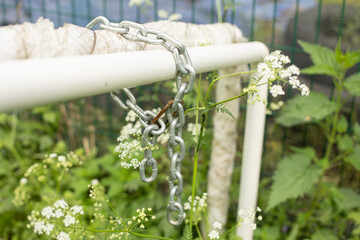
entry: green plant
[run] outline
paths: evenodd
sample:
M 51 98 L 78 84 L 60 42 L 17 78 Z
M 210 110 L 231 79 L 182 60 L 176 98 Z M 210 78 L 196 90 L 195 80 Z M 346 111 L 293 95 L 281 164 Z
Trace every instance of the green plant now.
M 357 214 L 360 207 L 360 196 L 356 189 L 358 185 L 351 182 L 349 174 L 354 175 L 360 171 L 360 128 L 355 111 L 349 108 L 349 99 L 360 96 L 360 72 L 347 76 L 348 70 L 360 61 L 360 51 L 350 51 L 343 53 L 340 49 L 340 41 L 334 51 L 318 45 L 299 41 L 302 47 L 310 56 L 314 65 L 301 71 L 306 74 L 323 74 L 331 77 L 335 88 L 335 94 L 330 100 L 322 93 L 312 92 L 308 98 L 296 97 L 288 102 L 277 117 L 276 122 L 284 127 L 291 127 L 304 124 L 317 126 L 322 130 L 325 143 L 325 147 L 323 151 L 308 146 L 304 148 L 292 147 L 292 153 L 284 157 L 279 164 L 274 174 L 270 193 L 267 208 L 269 214 L 276 209 L 288 209 L 283 216 L 291 227 L 286 239 L 310 238 L 315 240 L 320 239 L 359 239 L 360 227 L 359 219 Z M 289 201 L 293 198 L 297 201 Z

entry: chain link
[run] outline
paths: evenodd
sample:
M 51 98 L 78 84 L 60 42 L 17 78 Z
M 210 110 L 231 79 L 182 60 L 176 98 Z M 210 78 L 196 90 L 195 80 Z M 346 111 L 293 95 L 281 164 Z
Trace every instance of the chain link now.
M 100 29 L 110 31 L 121 35 L 125 38 L 132 41 L 155 45 L 161 45 L 173 54 L 177 69 L 176 82 L 176 86 L 178 91 L 171 105 L 166 111 L 166 117 L 169 124 L 169 128 L 168 155 L 171 161 L 170 163 L 169 186 L 170 190 L 169 203 L 167 207 L 167 217 L 170 224 L 175 225 L 180 225 L 184 219 L 184 210 L 181 201 L 181 195 L 183 191 L 183 179 L 181 173 L 181 164 L 185 157 L 185 143 L 182 137 L 182 129 L 185 123 L 185 116 L 182 101 L 184 95 L 190 93 L 193 88 L 196 74 L 191 62 L 190 57 L 185 46 L 180 42 L 163 32 L 158 30 L 146 28 L 142 25 L 131 21 L 123 21 L 119 23 L 111 23 L 106 17 L 100 16 L 90 22 L 86 27 L 90 29 L 99 23 Z M 110 93 L 114 101 L 122 108 L 126 110 L 132 109 L 139 117 L 139 121 L 143 127 L 142 132 L 141 146 L 144 148 L 144 158 L 140 164 L 140 177 L 143 182 L 152 182 L 157 177 L 157 163 L 152 154 L 151 146 L 156 145 L 158 137 L 163 134 L 166 128 L 166 124 L 162 119 L 158 118 L 156 122 L 152 122 L 153 119 L 157 118 L 156 114 L 150 111 L 145 111 L 137 104 L 134 96 L 129 89 L 125 88 Z M 145 172 L 145 167 L 151 167 L 152 171 L 150 177 L 146 177 Z M 121 90 L 128 98 L 124 101 L 120 99 Z M 186 77 L 190 78 L 187 82 L 183 80 Z

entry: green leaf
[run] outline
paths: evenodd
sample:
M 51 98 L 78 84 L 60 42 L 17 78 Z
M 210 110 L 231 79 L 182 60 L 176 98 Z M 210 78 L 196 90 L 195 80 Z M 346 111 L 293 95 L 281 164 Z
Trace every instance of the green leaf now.
M 360 195 L 355 192 L 351 189 L 347 188 L 341 188 L 340 191 L 341 195 L 342 193 L 342 198 L 338 201 L 339 207 L 343 210 L 349 210 L 355 208 L 360 207 Z
M 311 147 L 299 148 L 294 146 L 290 146 L 290 150 L 291 150 L 296 153 L 298 153 L 302 155 L 306 156 L 311 159 L 313 159 L 316 155 L 315 150 Z
M 343 160 L 346 160 L 344 161 L 349 163 L 359 171 L 360 171 L 360 145 L 356 145 L 354 148 L 352 153 Z
M 360 212 L 358 211 L 353 211 L 348 214 L 348 217 L 354 221 L 357 226 L 353 231 L 352 233 L 353 235 L 360 234 Z
M 315 233 L 311 236 L 311 240 L 338 240 L 337 236 L 332 232 L 330 230 L 324 229 L 317 229 Z
M 306 123 L 312 122 L 316 122 L 328 116 L 334 112 L 336 108 L 336 104 L 328 99 L 323 93 L 312 92 L 309 96 L 305 97 L 301 96 L 297 96 L 289 101 L 288 102 L 279 113 L 279 115 L 276 119 L 276 122 L 281 125 L 286 127 L 290 127 L 301 124 Z
M 338 136 L 337 139 L 338 149 L 344 151 L 351 150 L 353 146 L 354 142 L 353 144 L 353 140 L 349 135 L 345 135 L 343 136 Z
M 353 127 L 353 131 L 356 139 L 358 140 L 356 141 L 360 141 L 360 125 L 357 123 L 355 123 Z
M 230 110 L 227 109 L 225 105 L 220 105 L 216 107 L 216 111 L 218 112 L 221 111 L 219 112 L 224 113 L 228 115 L 234 119 L 235 120 L 236 120 L 232 113 L 231 114 Z
M 189 226 L 190 225 L 186 225 L 183 231 L 183 237 L 182 235 L 181 240 L 192 240 L 192 232 Z
M 344 86 L 349 93 L 354 96 L 360 96 L 360 72 L 353 74 L 347 78 L 345 79 Z
M 335 52 L 330 49 L 319 45 L 301 41 L 299 41 L 299 43 L 305 52 L 309 54 L 314 66 L 314 68 L 310 70 L 302 70 L 302 73 L 315 74 L 323 74 L 333 76 L 337 76 L 338 72 L 337 74 L 338 65 L 335 60 Z
M 345 57 L 345 59 L 343 65 L 346 68 L 350 68 L 356 64 L 359 63 L 360 59 L 360 51 L 349 51 L 351 52 L 346 52 Z
M 346 130 L 348 129 L 348 122 L 346 118 L 344 118 L 346 117 L 342 115 L 339 120 L 337 124 L 336 128 L 339 133 L 343 133 L 347 131 Z
M 304 195 L 309 192 L 314 184 L 315 184 L 322 173 L 322 170 L 319 166 L 312 164 L 310 158 L 304 155 L 299 154 L 295 153 L 282 159 L 278 166 L 274 174 L 273 183 L 271 189 L 267 211 L 281 203 L 289 199 L 293 199 Z
M 335 76 L 337 75 L 337 71 L 331 66 L 325 65 L 315 65 L 307 68 L 302 69 L 301 72 L 303 74 L 307 74 L 311 75 L 313 74 L 324 75 Z

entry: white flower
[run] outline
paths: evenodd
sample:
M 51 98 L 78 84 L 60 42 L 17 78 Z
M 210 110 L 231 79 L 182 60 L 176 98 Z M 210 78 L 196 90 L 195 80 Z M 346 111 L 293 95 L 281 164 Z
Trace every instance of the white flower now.
M 66 215 L 64 221 L 63 220 L 65 227 L 72 226 L 70 225 L 75 224 L 75 217 L 74 217 L 70 215 Z
M 257 66 L 257 70 L 260 72 L 266 72 L 270 70 L 267 64 L 265 63 L 259 63 Z
M 28 181 L 28 179 L 26 178 L 21 178 L 20 180 L 20 184 L 23 185 L 25 185 Z
M 142 228 L 144 228 L 146 227 L 142 224 L 141 223 L 140 228 L 144 229 Z
M 130 161 L 130 162 L 133 168 L 136 169 L 140 166 L 140 162 L 136 159 L 135 158 Z
M 257 226 L 254 222 L 253 224 L 251 224 L 252 229 L 255 230 Z
M 35 222 L 34 227 L 34 233 L 36 233 L 40 235 L 44 233 L 44 230 L 43 230 L 45 226 L 44 222 L 42 221 L 38 222 Z
M 49 158 L 56 158 L 57 156 L 57 154 L 55 153 L 51 153 L 49 156 Z
M 293 76 L 289 77 L 289 83 L 292 87 L 293 88 L 298 88 L 300 86 L 300 82 L 297 77 L 298 76 Z
M 212 230 L 208 235 L 210 239 L 219 239 L 219 232 L 215 230 Z
M 130 6 L 128 7 L 131 7 L 135 5 L 135 6 L 139 6 L 143 4 L 144 2 L 146 5 L 150 5 L 153 3 L 149 0 L 130 0 L 128 5 Z
M 158 14 L 159 18 L 163 18 L 164 19 L 168 18 L 169 15 L 167 11 L 163 9 L 159 9 L 161 10 L 158 10 Z
M 78 205 L 76 205 L 70 208 L 70 211 L 71 209 L 73 215 L 79 214 L 78 213 L 82 215 L 84 214 L 83 207 Z
M 125 121 L 130 122 L 134 122 L 136 121 L 138 116 L 136 114 L 133 110 L 130 110 L 127 114 L 126 118 L 125 116 Z
M 66 161 L 66 157 L 62 155 L 58 156 L 58 161 L 61 162 L 65 162 Z
M 298 67 L 294 65 L 292 65 L 288 67 L 287 70 L 288 71 L 292 74 L 299 75 L 300 73 L 300 71 Z
M 52 224 L 46 224 L 45 228 L 44 229 L 45 233 L 48 235 L 50 235 L 50 232 L 54 229 L 54 225 Z
M 256 211 L 259 212 L 261 212 L 262 211 L 260 207 L 257 207 Z
M 35 222 L 34 227 L 34 232 L 40 235 L 44 233 L 47 233 L 45 234 L 50 235 L 50 232 L 53 230 L 54 226 L 53 224 L 46 224 L 42 221 L 38 222 Z
M 271 93 L 273 97 L 277 97 L 279 95 L 284 95 L 285 93 L 280 85 L 273 85 L 272 87 L 271 85 L 270 93 Z
M 281 78 L 286 78 L 291 77 L 291 75 L 290 71 L 286 70 L 280 70 L 279 75 Z
M 95 186 L 99 184 L 99 180 L 98 179 L 94 179 L 91 181 L 91 185 Z
M 62 200 L 58 200 L 54 203 L 54 207 L 56 208 L 60 208 L 64 209 L 68 207 L 68 203 L 67 205 L 66 201 Z
M 213 226 L 214 229 L 222 229 L 222 224 L 216 221 L 215 221 L 212 226 Z
M 41 215 L 47 218 L 48 219 L 49 219 L 54 216 L 53 209 L 52 207 L 48 206 L 44 208 L 43 208 L 41 212 Z
M 177 21 L 181 19 L 182 17 L 182 15 L 178 13 L 174 13 L 170 15 L 168 19 L 170 21 Z
M 304 96 L 308 96 L 309 94 L 309 89 L 305 84 L 301 84 L 299 87 L 301 91 L 301 95 Z
M 284 55 L 280 55 L 279 60 L 284 64 L 290 63 L 290 58 L 288 56 Z
M 240 217 L 244 214 L 244 210 L 242 209 L 241 208 L 238 212 L 238 214 Z
M 184 210 L 190 210 L 191 208 L 191 206 L 189 202 L 185 202 L 184 205 Z
M 57 209 L 56 211 L 55 209 L 54 217 L 59 218 L 63 216 L 64 216 L 64 214 L 61 209 Z
M 260 215 L 256 218 L 260 221 L 262 220 L 262 216 Z
M 57 235 L 56 239 L 59 240 L 70 240 L 70 238 L 69 234 L 66 233 L 62 231 Z

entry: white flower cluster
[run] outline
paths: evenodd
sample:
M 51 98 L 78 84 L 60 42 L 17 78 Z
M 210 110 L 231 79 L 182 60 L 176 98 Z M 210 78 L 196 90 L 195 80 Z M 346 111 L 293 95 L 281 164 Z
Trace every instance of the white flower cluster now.
M 215 221 L 212 226 L 213 228 L 213 229 L 208 235 L 210 239 L 218 239 L 220 238 L 219 233 L 217 230 L 221 230 L 222 228 L 222 224 L 216 221 Z
M 127 222 L 128 225 L 139 225 L 139 228 L 144 229 L 145 227 L 145 225 L 144 224 L 150 220 L 153 220 L 157 218 L 155 216 L 151 214 L 152 212 L 152 208 L 143 208 L 141 209 L 137 209 L 136 212 L 137 213 L 136 215 L 131 217 Z
M 243 223 L 247 224 L 251 224 L 252 229 L 255 230 L 257 225 L 256 226 L 255 220 L 261 221 L 263 216 L 259 215 L 256 217 L 257 212 L 261 212 L 261 210 L 258 206 L 254 212 L 250 206 L 247 211 L 242 210 L 242 209 L 238 211 L 238 224 L 240 225 Z
M 83 207 L 78 205 L 73 205 L 75 206 L 70 207 L 65 200 L 58 200 L 51 206 L 47 206 L 43 208 L 40 212 L 34 210 L 28 218 L 30 222 L 28 226 L 29 228 L 32 227 L 34 228 L 34 232 L 40 235 L 44 233 L 48 235 L 54 230 L 54 222 L 61 220 L 62 224 L 66 227 L 68 227 L 77 223 L 78 223 L 77 217 L 84 214 Z M 68 233 L 62 231 L 58 234 L 56 239 L 61 240 L 70 240 L 70 237 Z
M 128 4 L 130 6 L 128 7 L 138 6 L 138 7 L 142 5 L 143 4 L 147 4 L 145 5 L 151 6 L 152 4 L 153 3 L 149 0 L 130 0 Z
M 121 166 L 126 169 L 132 169 L 130 168 L 136 169 L 140 166 L 140 162 L 135 158 L 133 159 L 128 163 L 129 162 L 121 162 Z
M 286 64 L 290 63 L 290 58 L 282 54 L 280 50 L 276 50 L 269 55 L 264 58 L 264 62 L 258 64 L 257 69 L 261 77 L 264 77 L 268 79 L 270 92 L 274 98 L 280 95 L 284 95 L 285 93 L 281 85 L 277 84 L 273 84 L 276 80 L 277 82 L 282 81 L 288 83 L 295 89 L 299 89 L 301 91 L 301 95 L 305 96 L 309 95 L 309 88 L 304 84 L 300 84 L 298 77 L 300 73 L 299 68 L 294 65 L 291 65 L 285 68 Z
M 166 10 L 162 9 L 158 10 L 158 17 L 162 19 L 165 19 L 171 21 L 177 21 L 181 19 L 182 17 L 182 15 L 178 13 L 174 13 L 169 15 L 169 14 Z
M 205 212 L 207 208 L 207 197 L 208 195 L 205 191 L 201 197 L 197 196 L 194 197 L 193 208 L 193 220 L 196 225 L 202 218 L 202 214 L 205 213 Z M 188 202 L 185 202 L 184 205 L 184 210 L 190 212 L 191 208 L 191 204 L 192 196 L 189 196 L 188 198 Z M 184 221 L 187 223 L 189 222 L 189 218 L 188 218 Z M 184 217 L 186 217 L 186 215 L 184 212 Z

